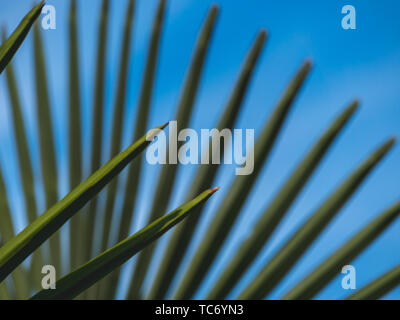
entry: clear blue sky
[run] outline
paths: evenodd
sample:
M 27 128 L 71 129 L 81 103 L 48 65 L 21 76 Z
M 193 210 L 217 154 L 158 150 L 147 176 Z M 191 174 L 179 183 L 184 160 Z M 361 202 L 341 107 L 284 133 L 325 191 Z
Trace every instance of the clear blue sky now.
M 255 128 L 257 135 L 290 78 L 305 58 L 313 59 L 314 68 L 255 187 L 235 227 L 196 298 L 203 297 L 218 276 L 222 265 L 228 261 L 278 188 L 311 145 L 340 110 L 354 98 L 362 100 L 361 108 L 327 155 L 256 262 L 229 297 L 234 297 L 262 267 L 279 246 L 334 188 L 383 140 L 400 132 L 400 20 L 398 16 L 400 5 L 398 1 L 352 1 L 234 0 L 169 0 L 150 122 L 150 128 L 173 119 L 182 83 L 197 33 L 211 4 L 219 3 L 221 10 L 191 123 L 193 129 L 213 128 L 228 97 L 243 59 L 258 30 L 265 27 L 270 35 L 260 61 L 236 128 Z M 400 184 L 400 146 L 396 146 L 363 185 L 269 298 L 277 298 L 381 211 L 399 198 Z M 48 0 L 57 9 L 57 29 L 44 32 L 52 95 L 54 126 L 56 134 L 58 168 L 61 176 L 60 197 L 68 193 L 67 178 L 68 174 L 66 134 L 67 52 L 67 35 L 66 20 L 69 2 L 64 0 Z M 137 97 L 146 55 L 150 29 L 157 0 L 138 0 L 132 40 L 133 46 L 124 134 L 124 147 L 131 142 Z M 92 99 L 97 23 L 100 0 L 79 0 L 79 29 L 82 71 L 84 147 L 89 148 L 90 129 L 89 121 Z M 8 100 L 2 75 L 0 79 L 0 157 L 18 230 L 25 226 L 23 202 L 21 196 Z M 357 270 L 357 287 L 362 286 L 399 262 L 400 224 L 398 220 L 353 263 Z M 24 115 L 27 122 L 39 198 L 41 189 L 36 127 L 32 75 L 32 40 L 30 35 L 14 59 L 23 98 Z M 119 53 L 120 32 L 127 0 L 112 1 L 110 42 L 107 66 L 107 113 L 104 132 L 109 135 Z M 227 166 L 219 173 L 217 184 L 222 190 L 210 201 L 186 262 L 190 257 L 224 195 L 233 176 L 234 166 Z M 158 172 L 158 167 L 146 166 L 137 218 L 132 228 L 132 232 L 143 225 Z M 11 31 L 32 5 L 31 0 L 20 0 L 3 3 L 0 20 Z M 171 208 L 179 204 L 196 168 L 187 165 L 180 172 Z M 354 5 L 357 15 L 357 30 L 341 29 L 341 7 L 346 4 Z M 348 294 L 341 288 L 339 275 L 317 298 L 341 298 Z M 129 276 L 134 259 L 124 268 L 124 280 Z M 387 298 L 400 299 L 400 289 L 395 289 Z M 157 249 L 157 258 L 161 258 L 163 245 Z M 65 226 L 62 231 L 65 247 L 67 234 Z M 124 281 L 119 292 L 121 298 L 126 286 Z M 157 259 L 152 264 L 152 273 L 157 266 Z M 84 155 L 86 170 L 89 156 Z

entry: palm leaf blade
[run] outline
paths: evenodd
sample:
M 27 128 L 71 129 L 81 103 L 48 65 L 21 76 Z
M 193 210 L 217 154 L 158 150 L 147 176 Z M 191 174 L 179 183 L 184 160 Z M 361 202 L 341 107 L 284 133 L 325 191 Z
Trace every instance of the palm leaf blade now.
M 10 241 L 5 244 L 0 250 L 0 283 L 11 272 L 30 254 L 35 250 L 67 221 L 94 196 L 134 158 L 148 146 L 152 142 L 148 141 L 151 136 L 146 135 L 111 160 L 86 180 L 73 190 L 64 198 L 48 210 Z M 151 131 L 151 135 L 157 134 L 159 130 L 164 129 L 166 124 Z
M 254 150 L 254 169 L 252 174 L 247 176 L 237 176 L 234 181 L 229 193 L 215 215 L 214 220 L 191 262 L 189 267 L 179 287 L 175 296 L 176 299 L 189 299 L 195 292 L 211 265 L 235 221 L 246 199 L 274 144 L 286 117 L 298 92 L 306 78 L 311 67 L 310 63 L 306 62 L 300 69 L 292 81 L 264 127 L 262 132 L 256 143 Z
M 19 25 L 10 37 L 1 45 L 0 50 L 0 74 L 1 74 L 16 52 L 24 40 L 33 24 L 39 16 L 44 5 L 44 0 L 42 0 L 39 4 L 34 7 L 23 19 Z
M 119 243 L 57 282 L 57 288 L 54 290 L 44 290 L 35 295 L 32 299 L 71 299 L 73 298 L 129 259 L 135 254 L 166 232 L 176 224 L 186 217 L 192 210 L 206 201 L 217 189 L 211 189 L 204 192 L 196 198 L 155 221 L 129 238 Z
M 261 271 L 246 289 L 240 295 L 241 299 L 260 299 L 266 296 L 271 291 L 290 269 L 323 230 L 324 228 L 339 211 L 342 207 L 353 194 L 368 175 L 387 153 L 390 149 L 392 145 L 392 140 L 381 146 L 366 159 L 335 191 L 316 211 L 278 252 L 267 264 L 265 268 Z
M 125 108 L 128 74 L 131 46 L 131 39 L 135 2 L 134 0 L 129 0 L 126 16 L 122 44 L 118 85 L 116 95 L 114 110 L 114 114 L 110 155 L 112 157 L 120 151 L 121 146 L 123 122 Z M 118 177 L 112 181 L 107 189 L 105 209 L 105 216 L 103 226 L 101 245 L 101 251 L 104 251 L 107 247 L 111 228 L 112 216 L 116 195 L 118 183 Z
M 39 25 L 35 23 L 34 30 L 34 53 L 35 79 L 36 89 L 37 109 L 36 107 L 39 132 L 41 165 L 45 195 L 46 209 L 54 205 L 58 199 L 58 176 L 56 162 L 54 136 L 52 120 L 49 90 L 43 42 L 40 32 Z M 57 233 L 50 238 L 50 250 L 52 263 L 57 270 L 61 270 L 61 252 L 60 235 Z
M 79 58 L 76 19 L 76 0 L 72 0 L 69 17 L 69 43 L 70 47 L 69 54 L 69 88 L 70 92 L 69 99 L 69 140 L 69 189 L 71 190 L 81 183 L 82 175 L 82 158 L 81 123 L 81 96 L 80 89 L 79 66 Z M 82 254 L 82 246 L 79 244 L 82 243 L 80 228 L 81 213 L 77 213 L 70 221 L 70 264 L 71 270 L 81 262 Z
M 99 30 L 97 64 L 95 72 L 95 84 L 93 102 L 92 144 L 91 157 L 91 164 L 90 173 L 94 173 L 99 168 L 101 164 L 102 141 L 104 110 L 105 73 L 105 67 L 107 48 L 108 20 L 109 0 L 103 0 L 100 19 L 98 28 Z M 97 196 L 89 203 L 88 213 L 86 219 L 84 219 L 85 240 L 84 244 L 85 250 L 84 256 L 86 261 L 91 258 L 91 252 L 93 245 L 95 219 L 97 208 Z
M 332 280 L 341 268 L 353 259 L 388 227 L 397 217 L 400 213 L 400 202 L 398 202 L 381 214 L 352 238 L 343 246 L 333 254 L 309 274 L 309 275 L 286 294 L 284 295 L 283 299 L 310 299 L 316 295 L 330 280 Z
M 397 266 L 392 269 L 386 273 L 364 287 L 359 290 L 354 294 L 346 299 L 353 300 L 367 300 L 378 299 L 385 295 L 385 294 L 389 292 L 400 284 L 400 266 Z
M 199 220 L 200 219 L 202 211 L 190 216 L 190 217 L 175 228 L 168 246 L 165 252 L 155 280 L 149 295 L 149 299 L 160 299 L 164 297 L 173 279 L 176 270 L 177 270 L 186 251 Z M 226 128 L 232 129 L 239 113 L 259 57 L 265 42 L 267 35 L 263 29 L 257 36 L 248 54 L 238 79 L 233 90 L 232 94 L 216 128 L 220 131 Z M 193 181 L 193 184 L 186 196 L 186 199 L 190 199 L 201 191 L 211 186 L 218 171 L 219 165 L 210 163 L 209 165 L 204 165 L 199 168 Z M 213 146 L 209 146 L 209 156 L 218 150 L 212 150 Z M 220 157 L 222 158 L 225 151 L 221 144 Z
M 226 297 L 226 296 L 257 256 L 297 196 L 301 191 L 337 136 L 352 116 L 357 108 L 359 102 L 354 102 L 339 115 L 331 125 L 319 139 L 301 162 L 294 170 L 255 225 L 252 233 L 241 246 L 237 253 L 231 261 L 225 270 L 212 291 L 209 296 L 210 299 L 221 299 Z
M 10 63 L 5 70 L 6 80 L 11 104 L 11 108 L 14 127 L 14 133 L 16 140 L 19 170 L 22 180 L 22 187 L 24 195 L 27 222 L 31 223 L 38 217 L 36 199 L 34 193 L 34 184 L 33 171 L 31 159 L 29 152 L 27 138 L 25 123 L 22 115 L 21 102 L 18 92 L 17 82 L 12 63 Z M 37 287 L 41 278 L 41 269 L 44 264 L 43 261 L 43 253 L 41 248 L 33 253 L 30 272 L 31 276 L 30 279 Z
M 179 133 L 179 130 L 187 127 L 190 119 L 201 78 L 205 61 L 217 16 L 219 7 L 213 6 L 209 11 L 205 21 L 198 37 L 192 60 L 178 106 L 176 119 Z M 174 164 L 170 164 L 163 167 L 160 174 L 155 193 L 152 207 L 148 221 L 150 222 L 155 220 L 166 210 L 173 187 L 178 166 Z M 137 299 L 150 262 L 155 246 L 154 242 L 139 254 L 128 295 L 128 299 Z M 173 154 L 177 150 L 176 146 L 169 146 Z M 164 188 L 168 184 L 171 188 Z
M 134 140 L 143 135 L 147 127 L 149 113 L 153 90 L 161 36 L 161 32 L 163 28 L 165 10 L 166 8 L 166 0 L 160 0 L 153 25 L 152 33 L 144 75 L 141 92 L 138 105 L 134 135 Z M 125 192 L 122 209 L 122 213 L 118 233 L 118 242 L 124 240 L 128 235 L 133 217 L 139 183 L 140 174 L 142 166 L 142 158 L 138 157 L 130 166 L 128 174 L 128 179 L 126 183 Z M 105 287 L 102 296 L 108 299 L 113 299 L 117 286 L 120 273 L 119 269 L 109 276 L 108 283 Z

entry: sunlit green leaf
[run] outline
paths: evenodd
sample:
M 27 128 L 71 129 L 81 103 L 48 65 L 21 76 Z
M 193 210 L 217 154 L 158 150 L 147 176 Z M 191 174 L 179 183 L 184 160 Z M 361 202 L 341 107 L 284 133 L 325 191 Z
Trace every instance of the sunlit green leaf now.
M 204 203 L 217 189 L 208 189 L 191 201 L 186 203 L 168 214 L 158 219 L 132 236 L 124 240 L 98 256 L 68 275 L 64 277 L 56 283 L 56 289 L 52 290 L 43 290 L 34 296 L 33 299 L 72 299 L 113 270 L 121 265 L 153 241 L 158 238 L 182 220 L 198 206 Z
M 140 154 L 152 141 L 148 141 L 150 136 L 146 135 L 111 160 L 72 191 L 65 197 L 44 213 L 15 237 L 4 245 L 0 250 L 0 282 L 4 280 L 18 265 L 66 222 L 122 170 L 134 158 Z M 162 129 L 167 125 L 163 125 L 155 130 L 151 131 L 153 135 L 158 133 L 158 130 Z

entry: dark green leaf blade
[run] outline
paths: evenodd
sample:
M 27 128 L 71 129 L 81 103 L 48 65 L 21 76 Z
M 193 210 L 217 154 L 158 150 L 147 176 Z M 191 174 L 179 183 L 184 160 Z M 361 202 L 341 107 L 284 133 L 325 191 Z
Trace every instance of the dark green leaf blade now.
M 190 299 L 193 295 L 210 267 L 212 262 L 218 253 L 223 243 L 234 223 L 249 193 L 266 161 L 289 111 L 297 95 L 311 68 L 311 63 L 307 61 L 299 70 L 289 85 L 284 95 L 281 99 L 264 127 L 262 132 L 255 145 L 254 158 L 254 169 L 252 174 L 247 176 L 236 176 L 228 194 L 219 208 L 209 229 L 203 241 L 200 245 L 175 295 L 175 299 Z
M 356 257 L 374 240 L 397 218 L 400 213 L 400 202 L 397 202 L 376 218 L 327 259 L 316 268 L 304 279 L 282 297 L 287 300 L 302 299 L 311 299 L 334 278 L 342 267 L 347 264 Z
M 69 190 L 74 189 L 81 182 L 82 176 L 82 144 L 81 121 L 81 101 L 79 63 L 78 39 L 77 24 L 77 15 L 76 0 L 72 0 L 69 15 L 69 30 L 68 34 L 69 38 L 69 100 L 68 134 L 69 154 Z M 83 247 L 81 244 L 83 239 L 80 228 L 81 222 L 81 213 L 77 212 L 70 220 L 70 270 L 82 263 Z
M 155 280 L 153 284 L 148 299 L 163 299 L 169 287 L 186 251 L 201 215 L 202 211 L 190 216 L 190 217 L 175 228 L 168 246 L 165 252 Z M 251 48 L 248 53 L 230 98 L 216 128 L 220 131 L 227 128 L 232 130 L 237 118 L 250 84 L 253 73 L 267 37 L 266 31 L 262 29 L 257 36 Z M 192 186 L 186 195 L 186 199 L 190 199 L 201 191 L 211 186 L 220 166 L 209 161 L 208 165 L 200 166 L 193 181 Z M 213 153 L 217 151 L 218 145 L 209 145 L 209 152 L 210 158 Z M 225 151 L 221 143 L 220 157 L 222 158 Z
M 23 19 L 10 37 L 1 45 L 0 50 L 0 75 L 11 60 L 18 49 L 24 40 L 33 24 L 39 16 L 44 5 L 44 0 L 42 0 L 39 4 L 34 7 Z
M 252 232 L 242 244 L 234 257 L 229 263 L 228 267 L 224 271 L 209 295 L 207 299 L 224 299 L 240 278 L 258 255 L 289 208 L 309 179 L 338 135 L 354 113 L 358 106 L 358 101 L 354 102 L 339 115 L 314 145 L 301 162 L 294 170 L 268 206 L 256 224 Z
M 351 197 L 368 175 L 391 149 L 392 145 L 392 140 L 385 143 L 372 153 L 328 198 L 290 239 L 266 265 L 264 269 L 260 272 L 247 288 L 240 295 L 240 299 L 261 299 L 268 295 L 271 291 L 287 273 L 317 237 Z
M 162 126 L 154 129 L 111 160 L 67 195 L 48 210 L 10 241 L 5 244 L 0 250 L 0 282 L 4 280 L 23 260 L 35 250 L 67 221 L 121 171 L 130 161 L 141 153 L 151 142 L 151 137 L 154 136 L 168 124 Z
M 34 296 L 33 299 L 72 299 L 95 283 L 113 270 L 121 265 L 153 241 L 158 238 L 178 223 L 194 210 L 198 206 L 204 203 L 218 188 L 207 190 L 191 201 L 184 204 L 170 213 L 160 218 L 149 225 L 132 236 L 124 240 L 95 258 L 57 282 L 55 290 L 43 290 Z
M 93 111 L 92 138 L 91 162 L 90 173 L 94 173 L 100 167 L 101 163 L 103 129 L 104 107 L 105 77 L 105 70 L 107 50 L 107 38 L 109 25 L 108 20 L 109 4 L 109 0 L 103 0 L 99 24 L 98 38 L 97 61 L 94 77 L 95 81 L 93 103 Z M 83 227 L 85 238 L 84 245 L 85 251 L 84 256 L 86 261 L 90 260 L 91 256 L 91 252 L 93 245 L 95 220 L 97 209 L 97 196 L 89 202 L 87 217 L 83 219 L 84 227 Z

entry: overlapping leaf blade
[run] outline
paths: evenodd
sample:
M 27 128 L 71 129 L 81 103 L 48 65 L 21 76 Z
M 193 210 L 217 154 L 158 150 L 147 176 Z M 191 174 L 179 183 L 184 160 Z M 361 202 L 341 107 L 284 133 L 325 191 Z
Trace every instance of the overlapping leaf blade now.
M 107 52 L 108 19 L 109 5 L 109 0 L 103 0 L 99 25 L 99 32 L 97 56 L 97 60 L 94 78 L 95 80 L 93 103 L 92 144 L 90 173 L 94 173 L 100 166 L 101 162 L 103 129 L 104 105 L 105 79 L 105 68 Z M 85 250 L 84 257 L 87 262 L 91 257 L 91 252 L 93 245 L 95 220 L 97 208 L 97 196 L 90 203 L 88 209 L 87 217 L 83 219 L 84 226 L 85 240 L 83 245 Z
M 14 133 L 17 149 L 19 170 L 22 181 L 22 187 L 24 195 L 27 222 L 32 223 L 38 216 L 36 199 L 34 189 L 34 184 L 33 171 L 31 157 L 29 153 L 25 123 L 22 114 L 21 102 L 17 82 L 12 62 L 10 63 L 5 70 L 6 80 L 10 99 Z M 33 286 L 38 286 L 41 278 L 41 269 L 44 264 L 43 261 L 43 250 L 40 248 L 33 253 L 31 264 L 29 282 L 33 282 Z
M 254 169 L 252 174 L 247 176 L 237 176 L 234 181 L 227 196 L 222 204 L 217 211 L 212 223 L 189 266 L 181 283 L 175 295 L 175 299 L 190 299 L 193 295 L 206 274 L 229 232 L 261 170 L 264 165 L 280 131 L 280 130 L 298 92 L 306 78 L 311 67 L 311 63 L 307 61 L 300 69 L 290 84 L 265 126 L 255 145 L 254 158 Z
M 213 6 L 210 10 L 198 37 L 192 60 L 178 106 L 176 118 L 177 128 L 177 132 L 188 126 L 197 94 L 209 45 L 214 29 L 214 27 L 218 12 L 218 7 Z M 152 206 L 148 220 L 150 222 L 155 220 L 166 210 L 173 187 L 178 166 L 177 164 L 170 164 L 163 167 L 160 174 L 156 189 Z M 137 299 L 149 265 L 155 246 L 155 242 L 140 253 L 135 268 L 128 294 L 128 299 Z M 177 154 L 178 146 L 169 145 L 172 154 Z M 169 184 L 169 188 L 164 187 Z M 168 159 L 167 163 L 171 162 Z
M 191 201 L 181 206 L 165 216 L 158 219 L 129 238 L 124 240 L 60 280 L 57 283 L 56 290 L 43 290 L 34 296 L 33 299 L 72 299 L 113 270 L 118 267 L 150 243 L 158 238 L 178 223 L 194 210 L 198 206 L 204 203 L 217 189 L 208 189 Z
M 34 30 L 34 61 L 35 71 L 36 99 L 37 105 L 36 107 L 39 132 L 41 165 L 42 176 L 45 194 L 46 209 L 52 207 L 58 200 L 58 175 L 56 161 L 54 136 L 51 109 L 49 87 L 48 83 L 45 53 L 39 25 L 35 23 Z M 52 263 L 61 273 L 61 252 L 60 235 L 57 233 L 50 238 L 50 250 Z
M 242 244 L 236 254 L 222 274 L 220 278 L 208 297 L 210 299 L 223 299 L 227 295 L 260 252 L 291 205 L 303 188 L 337 136 L 351 117 L 358 106 L 358 102 L 354 102 L 340 114 L 320 138 L 296 168 L 278 192 L 255 225 L 251 235 Z
M 133 135 L 135 140 L 144 134 L 147 128 L 148 119 L 153 92 L 154 82 L 159 51 L 162 30 L 163 28 L 166 5 L 166 0 L 160 0 L 154 21 L 146 65 L 144 74 L 136 119 L 135 129 Z M 118 241 L 125 239 L 128 235 L 134 213 L 141 169 L 142 167 L 142 158 L 138 157 L 130 166 L 127 179 L 118 234 Z M 117 286 L 120 273 L 120 268 L 108 277 L 108 283 L 102 286 L 104 288 L 101 294 L 104 298 L 111 299 L 114 297 Z
M 121 51 L 119 76 L 114 108 L 114 114 L 112 132 L 112 136 L 110 153 L 110 157 L 112 157 L 120 151 L 122 139 L 123 125 L 123 117 L 124 119 L 128 75 L 131 47 L 131 37 L 133 29 L 132 27 L 135 8 L 135 0 L 129 0 L 128 7 L 127 7 Z M 104 209 L 105 214 L 101 242 L 101 251 L 104 251 L 107 247 L 111 228 L 112 216 L 116 195 L 118 183 L 118 178 L 115 178 L 110 184 L 107 189 L 106 202 Z
M 202 211 L 190 216 L 186 221 L 176 227 L 164 255 L 155 280 L 152 287 L 149 295 L 149 299 L 160 299 L 164 297 L 169 287 L 187 249 L 193 234 L 200 219 Z M 253 73 L 266 39 L 266 31 L 262 30 L 257 36 L 247 56 L 240 74 L 227 105 L 217 125 L 216 129 L 220 131 L 224 129 L 233 129 L 244 99 L 248 90 Z M 199 168 L 193 181 L 193 184 L 186 196 L 186 199 L 190 199 L 201 191 L 211 186 L 217 173 L 219 166 L 218 164 L 212 164 L 210 160 L 208 165 L 204 165 Z M 224 152 L 223 144 L 219 145 L 221 150 L 217 150 L 218 146 L 216 145 L 209 145 L 209 156 L 218 151 L 222 159 Z
M 400 203 L 399 201 L 381 214 L 348 241 L 339 249 L 316 268 L 293 288 L 288 293 L 283 296 L 283 299 L 311 299 L 335 277 L 340 271 L 343 266 L 347 264 L 356 257 L 374 240 L 397 218 L 400 213 Z
M 68 195 L 58 202 L 27 227 L 20 233 L 0 249 L 0 282 L 2 282 L 18 265 L 66 222 L 122 170 L 129 162 L 143 151 L 151 142 L 151 137 L 157 133 L 167 125 L 164 125 L 153 130 L 111 160 L 68 194 Z
M 324 229 L 325 227 L 353 194 L 368 175 L 389 151 L 393 145 L 393 141 L 389 140 L 372 153 L 335 191 L 315 212 L 294 235 L 285 244 L 272 259 L 268 262 L 266 266 L 245 289 L 240 295 L 241 299 L 263 299 L 275 287 L 297 261 L 309 246 Z M 256 228 L 264 229 L 260 222 Z

